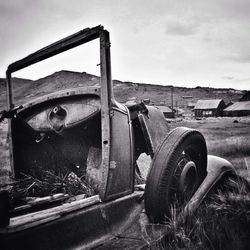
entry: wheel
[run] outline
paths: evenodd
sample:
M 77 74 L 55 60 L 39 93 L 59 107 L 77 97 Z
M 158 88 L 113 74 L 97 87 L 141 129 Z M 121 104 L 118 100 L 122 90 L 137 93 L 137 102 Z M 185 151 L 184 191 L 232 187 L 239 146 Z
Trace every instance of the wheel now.
M 202 134 L 196 130 L 180 127 L 171 131 L 166 137 L 156 152 L 153 158 L 146 182 L 145 193 L 145 210 L 150 220 L 155 223 L 164 221 L 166 218 L 171 216 L 171 207 L 177 208 L 177 213 L 191 197 L 203 180 L 207 173 L 206 169 L 207 165 L 207 149 L 205 140 Z

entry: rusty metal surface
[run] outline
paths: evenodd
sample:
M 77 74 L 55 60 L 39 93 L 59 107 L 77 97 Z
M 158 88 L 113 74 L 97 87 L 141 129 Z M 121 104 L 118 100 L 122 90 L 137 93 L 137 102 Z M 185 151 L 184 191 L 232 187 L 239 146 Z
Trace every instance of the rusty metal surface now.
M 87 172 L 87 177 L 95 179 L 102 203 L 68 214 L 61 218 L 33 228 L 16 233 L 5 235 L 0 235 L 0 239 L 4 249 L 89 249 L 95 247 L 99 249 L 138 249 L 148 244 L 149 235 L 159 232 L 156 228 L 145 226 L 148 222 L 146 216 L 142 211 L 144 206 L 141 202 L 142 192 L 134 192 L 134 171 L 135 155 L 145 151 L 153 157 L 158 147 L 169 132 L 169 128 L 161 111 L 155 107 L 143 105 L 136 106 L 134 112 L 114 100 L 111 72 L 110 45 L 109 33 L 100 26 L 90 29 L 85 29 L 48 46 L 10 65 L 7 71 L 8 100 L 9 108 L 13 108 L 13 99 L 11 81 L 11 73 L 97 38 L 100 38 L 100 51 L 101 89 L 95 88 L 87 88 L 67 90 L 49 95 L 25 104 L 19 115 L 28 121 L 31 128 L 38 131 L 49 130 L 40 142 L 35 141 L 27 126 L 15 117 L 10 121 L 11 135 L 11 149 L 13 173 L 34 173 L 36 166 L 50 169 L 54 168 L 58 170 L 63 166 L 74 171 L 82 170 Z M 208 175 L 185 209 L 193 211 L 197 208 L 208 192 L 224 173 L 233 170 L 230 163 L 217 157 L 209 156 L 208 169 Z M 85 103 L 72 103 L 72 107 L 67 106 L 72 98 L 80 98 L 88 95 L 94 97 Z M 133 135 L 130 113 L 137 128 L 133 131 L 140 133 L 138 137 Z M 54 103 L 46 110 L 35 111 L 39 107 L 45 107 L 49 103 Z M 136 143 L 133 139 L 142 139 L 144 145 Z M 71 121 L 66 122 L 66 117 L 72 111 Z M 84 112 L 84 104 L 91 104 L 89 108 Z M 64 131 L 60 129 L 64 124 L 68 129 Z M 84 118 L 89 118 L 86 125 Z M 56 113 L 61 112 L 57 118 Z M 73 109 L 78 109 L 74 114 Z M 135 149 L 136 144 L 140 149 Z M 94 102 L 97 97 L 98 103 Z
M 57 54 L 61 53 L 70 49 L 77 46 L 95 39 L 99 37 L 100 31 L 102 31 L 104 27 L 99 25 L 93 28 L 87 28 L 80 31 L 71 35 L 52 44 L 41 49 L 36 52 L 31 54 L 24 58 L 9 65 L 7 71 L 8 73 L 12 73 L 21 69 L 29 66 L 40 61 L 44 60 Z
M 31 117 L 26 118 L 26 120 L 31 127 L 36 130 L 40 131 L 59 130 L 55 127 L 59 127 L 60 130 L 69 128 L 75 126 L 80 123 L 89 120 L 99 112 L 100 112 L 101 106 L 99 98 L 96 96 L 89 96 L 79 96 L 76 98 L 67 98 L 66 100 L 58 99 L 42 108 L 37 108 L 37 112 L 33 111 L 33 113 Z
M 138 116 L 142 129 L 143 134 L 145 138 L 147 144 L 148 150 L 152 158 L 158 146 L 160 146 L 168 132 L 169 132 L 169 128 L 165 119 L 162 112 L 158 109 L 154 107 L 150 106 L 146 106 L 148 111 L 147 115 L 142 113 L 138 115 Z
M 115 249 L 134 249 L 138 250 L 147 249 L 151 249 L 152 243 L 160 239 L 164 233 L 169 227 L 163 224 L 152 224 L 150 223 L 146 214 L 143 210 L 137 214 L 135 218 L 133 223 L 129 227 L 114 238 L 107 241 L 102 244 L 94 249 L 98 250 Z M 160 245 L 158 243 L 158 248 Z M 158 249 L 157 247 L 154 249 Z
M 71 97 L 71 96 L 88 95 L 95 95 L 100 96 L 100 87 L 95 87 L 89 86 L 91 87 L 80 87 L 63 90 L 57 91 L 53 93 L 42 96 L 37 98 L 22 105 L 23 107 L 23 109 L 25 109 L 44 103 L 48 101 L 52 101 L 51 102 L 60 98 Z
M 91 206 L 88 208 L 73 212 L 51 222 L 17 233 L 12 233 L 5 235 L 0 234 L 1 249 L 9 250 L 22 249 L 49 249 L 53 250 L 74 249 L 91 249 L 118 238 L 135 223 L 143 208 L 143 203 L 138 203 L 138 199 L 142 194 L 142 192 L 136 192 L 132 194 L 108 203 L 103 203 Z
M 111 74 L 110 47 L 109 32 L 105 30 L 101 25 L 93 28 L 88 28 L 74 34 L 56 42 L 31 54 L 24 58 L 9 65 L 6 74 L 6 79 L 9 109 L 13 108 L 14 102 L 13 92 L 11 82 L 11 73 L 19 70 L 68 50 L 92 40 L 99 38 L 100 46 L 100 60 L 101 82 L 101 89 L 100 93 L 101 101 L 101 140 L 102 156 L 101 173 L 102 179 L 100 189 L 100 195 L 103 201 L 106 199 L 106 189 L 108 180 L 110 164 L 111 132 L 111 119 L 110 115 L 113 99 L 113 92 Z M 9 130 L 11 139 L 10 144 L 10 149 L 12 176 L 15 177 L 16 166 L 14 166 L 16 157 L 12 147 L 13 139 L 20 129 L 16 127 L 16 131 L 12 130 L 15 126 L 11 125 Z M 78 91 L 76 90 L 65 93 L 69 96 L 73 96 Z M 28 106 L 31 107 L 36 103 L 41 102 L 41 99 L 29 103 Z M 46 97 L 46 100 L 51 99 L 56 99 L 55 95 L 53 96 Z M 60 92 L 58 95 L 63 96 Z M 16 142 L 16 149 L 18 145 Z M 57 156 L 59 151 L 56 152 Z M 93 90 L 97 92 L 97 89 Z M 46 158 L 45 155 L 42 156 Z
M 38 178 L 41 174 L 41 170 L 45 171 L 48 170 L 52 171 L 56 174 L 65 174 L 70 170 L 81 175 L 86 171 L 87 158 L 90 147 L 95 147 L 101 149 L 101 121 L 100 112 L 86 122 L 81 123 L 76 126 L 57 132 L 52 129 L 42 133 L 45 133 L 41 140 L 37 141 L 34 137 L 34 132 L 40 133 L 40 131 L 37 132 L 33 129 L 28 127 L 22 119 L 14 118 L 11 122 L 13 134 L 12 133 L 13 144 L 14 166 L 16 177 L 21 177 L 21 173 L 29 174 Z
M 129 113 L 115 108 L 112 115 L 111 134 L 112 141 L 111 142 L 111 149 L 110 164 L 106 196 L 107 199 L 114 199 L 133 192 L 134 178 L 134 169 L 133 148 L 133 144 L 132 137 L 130 120 Z
M 109 33 L 103 30 L 100 34 L 100 50 L 101 72 L 101 123 L 102 157 L 101 172 L 102 180 L 100 186 L 100 195 L 103 201 L 107 199 L 106 194 L 107 189 L 110 164 L 111 144 L 111 117 L 110 117 L 112 98 L 112 93 L 113 89 L 112 88 L 111 70 L 110 47 Z
M 199 206 L 209 192 L 221 178 L 221 177 L 227 173 L 231 172 L 235 172 L 234 168 L 230 162 L 222 158 L 216 156 L 208 155 L 207 174 L 206 178 L 204 180 L 198 189 L 193 196 L 184 209 L 184 213 L 188 212 L 189 213 L 193 213 Z

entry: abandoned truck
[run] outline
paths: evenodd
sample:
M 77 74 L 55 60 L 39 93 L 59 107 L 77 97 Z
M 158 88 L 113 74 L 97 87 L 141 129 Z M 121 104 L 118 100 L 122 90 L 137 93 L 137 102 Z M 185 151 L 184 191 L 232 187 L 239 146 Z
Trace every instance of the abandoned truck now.
M 159 223 L 164 222 L 170 214 L 170 207 L 174 204 L 179 211 L 187 210 L 194 211 L 216 181 L 226 172 L 232 170 L 231 164 L 225 160 L 212 156 L 207 156 L 206 143 L 202 134 L 195 130 L 182 127 L 170 131 L 162 113 L 154 107 L 143 103 L 127 106 L 116 101 L 113 92 L 111 73 L 110 48 L 109 32 L 101 26 L 88 28 L 56 42 L 24 58 L 9 65 L 6 75 L 8 110 L 3 112 L 1 119 L 9 118 L 9 130 L 10 160 L 12 181 L 0 189 L 0 241 L 1 249 L 54 249 L 127 248 L 129 244 L 135 248 L 146 244 L 142 237 L 138 240 L 142 231 L 135 229 L 141 215 L 145 211 L 148 222 Z M 11 74 L 19 70 L 95 39 L 99 39 L 100 47 L 100 86 L 87 86 L 63 90 L 39 97 L 21 105 L 15 106 Z M 43 197 L 26 197 L 26 202 L 10 206 L 10 193 L 13 185 L 22 184 L 28 178 L 39 178 L 42 183 L 43 172 L 72 177 L 73 182 L 81 180 L 94 188 L 94 193 L 88 196 L 75 192 L 74 197 L 62 191 Z M 144 185 L 136 185 L 135 179 L 140 179 L 140 170 L 136 162 L 143 152 L 152 158 L 149 172 Z M 52 189 L 57 183 L 50 183 Z M 36 182 L 31 182 L 28 189 Z M 137 233 L 137 238 L 133 235 Z

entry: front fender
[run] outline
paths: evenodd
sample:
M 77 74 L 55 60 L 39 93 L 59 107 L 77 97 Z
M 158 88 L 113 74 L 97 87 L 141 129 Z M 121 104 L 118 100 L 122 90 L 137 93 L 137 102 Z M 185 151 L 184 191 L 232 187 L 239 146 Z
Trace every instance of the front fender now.
M 206 178 L 204 180 L 185 207 L 184 209 L 184 213 L 194 213 L 195 211 L 199 206 L 209 192 L 224 175 L 228 173 L 235 173 L 235 170 L 232 164 L 228 161 L 222 158 L 216 156 L 210 155 L 208 155 L 207 174 Z
M 165 137 L 169 132 L 169 128 L 167 124 L 166 120 L 162 112 L 158 108 L 151 106 L 146 106 L 147 110 L 147 113 L 139 113 L 138 117 L 146 143 L 148 151 L 152 158 L 153 158 L 154 155 L 157 149 L 162 143 Z

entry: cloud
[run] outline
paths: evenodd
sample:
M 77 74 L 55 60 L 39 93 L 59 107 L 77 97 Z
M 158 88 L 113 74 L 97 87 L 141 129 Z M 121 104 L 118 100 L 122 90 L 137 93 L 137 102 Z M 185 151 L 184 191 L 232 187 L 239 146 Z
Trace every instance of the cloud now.
M 235 78 L 231 76 L 223 76 L 220 78 L 228 80 L 233 80 Z
M 242 53 L 237 53 L 230 55 L 222 56 L 222 58 L 221 56 L 222 60 L 233 61 L 231 62 L 242 63 L 250 63 L 250 54 L 246 54 L 250 52 L 246 51 L 245 53 L 241 54 Z
M 173 35 L 183 36 L 192 35 L 196 34 L 198 32 L 199 24 L 194 22 L 186 22 L 175 20 L 177 21 L 171 21 L 167 23 L 166 30 L 165 29 L 166 34 Z
M 154 82 L 163 83 L 176 82 L 185 83 L 192 82 L 201 83 L 205 81 L 233 86 L 238 79 L 249 77 L 250 47 L 250 14 L 250 0 L 211 0 L 207 1 L 193 0 L 136 0 L 132 1 L 122 0 L 117 5 L 117 0 L 94 0 L 90 1 L 84 0 L 69 1 L 65 0 L 41 0 L 37 1 L 29 0 L 10 0 L 6 1 L 0 0 L 0 70 L 6 69 L 7 63 L 15 61 L 40 48 L 63 37 L 73 33 L 83 28 L 102 24 L 111 32 L 112 52 L 112 70 L 115 78 L 122 80 Z M 249 81 L 240 81 L 239 86 L 249 86 Z M 33 70 L 31 74 L 41 73 Z M 69 65 L 73 65 L 75 61 L 71 61 Z M 51 66 L 48 70 L 54 70 Z M 84 67 L 81 62 L 77 63 Z M 0 72 L 0 77 L 4 75 Z M 64 62 L 60 61 L 60 65 Z

